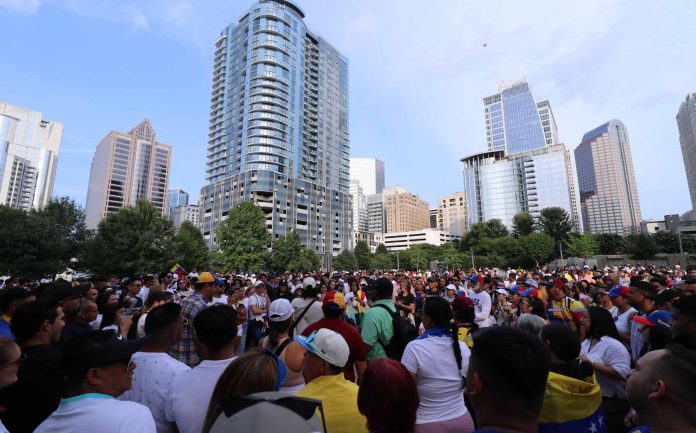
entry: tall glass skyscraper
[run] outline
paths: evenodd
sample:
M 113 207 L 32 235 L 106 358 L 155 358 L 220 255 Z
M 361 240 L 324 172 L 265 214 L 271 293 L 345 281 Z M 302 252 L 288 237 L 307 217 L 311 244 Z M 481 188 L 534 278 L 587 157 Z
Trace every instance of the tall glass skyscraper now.
M 640 232 L 641 214 L 629 141 L 626 127 L 618 120 L 614 119 L 594 129 L 583 136 L 582 141 L 575 150 L 575 157 L 580 197 L 580 203 L 584 229 L 592 233 L 612 233 L 622 235 L 636 234 Z
M 47 205 L 52 196 L 63 130 L 63 123 L 43 120 L 42 113 L 5 103 L 0 103 L 0 204 L 24 210 L 40 209 Z
M 684 101 L 680 105 L 678 113 L 676 117 L 679 131 L 679 137 L 689 190 L 692 206 L 692 210 L 696 210 L 696 93 L 689 93 Z
M 336 254 L 351 245 L 351 209 L 349 183 L 348 91 L 348 60 L 325 40 L 311 33 L 303 23 L 304 13 L 295 5 L 285 0 L 260 0 L 238 22 L 224 29 L 215 43 L 206 179 L 208 183 L 202 190 L 201 226 L 211 248 L 215 246 L 215 228 L 238 202 L 252 200 L 264 210 L 267 225 L 274 239 L 292 230 L 298 233 L 301 243 L 321 255 Z
M 566 147 L 559 142 L 556 123 L 549 101 L 536 102 L 527 80 L 511 82 L 499 82 L 498 93 L 484 98 L 484 109 L 486 125 L 488 151 L 462 158 L 464 166 L 464 187 L 468 226 L 492 219 L 499 219 L 510 228 L 514 215 L 520 212 L 528 212 L 537 219 L 542 209 L 549 207 L 561 207 L 569 213 L 576 231 L 580 229 L 580 220 L 572 160 Z
M 174 209 L 179 206 L 189 205 L 189 194 L 185 190 L 178 188 L 169 189 L 168 194 L 168 215 L 170 219 L 174 219 Z
M 488 151 L 503 151 L 508 154 L 537 149 L 558 143 L 556 124 L 548 101 L 542 101 L 537 104 L 527 81 L 523 80 L 511 82 L 505 82 L 501 80 L 498 86 L 498 92 L 483 99 L 486 124 Z

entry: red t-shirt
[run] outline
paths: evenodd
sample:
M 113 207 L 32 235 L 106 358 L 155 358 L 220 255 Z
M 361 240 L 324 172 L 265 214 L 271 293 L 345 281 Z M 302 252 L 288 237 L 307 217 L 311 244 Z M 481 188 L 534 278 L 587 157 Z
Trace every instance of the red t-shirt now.
M 357 361 L 366 361 L 366 353 L 362 337 L 357 329 L 342 319 L 338 318 L 327 318 L 325 317 L 311 324 L 303 330 L 302 336 L 308 336 L 314 331 L 324 328 L 337 332 L 343 337 L 349 346 L 350 352 L 348 360 L 344 368 L 344 375 L 345 379 L 355 382 L 356 378 L 355 376 L 354 363 Z

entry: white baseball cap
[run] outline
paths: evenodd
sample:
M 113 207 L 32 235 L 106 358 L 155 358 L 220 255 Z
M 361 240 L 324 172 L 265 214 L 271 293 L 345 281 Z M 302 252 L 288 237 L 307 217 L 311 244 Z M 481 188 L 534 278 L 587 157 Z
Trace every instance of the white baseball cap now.
M 316 282 L 314 278 L 312 277 L 305 277 L 302 283 L 303 287 L 304 288 L 308 288 L 309 286 L 314 287 L 316 287 Z
M 268 316 L 270 321 L 279 322 L 284 321 L 288 319 L 292 316 L 294 311 L 290 303 L 287 299 L 281 298 L 272 302 L 269 309 Z
M 334 331 L 324 328 L 315 331 L 307 337 L 299 335 L 295 337 L 296 341 L 311 353 L 319 357 L 330 364 L 339 367 L 344 367 L 348 360 L 350 352 L 349 346 L 341 335 Z
M 457 287 L 453 284 L 448 284 L 450 285 L 447 285 L 446 289 L 448 290 L 452 290 L 457 291 Z

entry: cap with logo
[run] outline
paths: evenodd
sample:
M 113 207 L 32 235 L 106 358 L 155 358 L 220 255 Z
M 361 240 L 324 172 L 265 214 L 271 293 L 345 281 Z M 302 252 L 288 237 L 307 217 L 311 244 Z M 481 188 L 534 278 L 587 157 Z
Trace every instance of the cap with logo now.
M 339 367 L 344 367 L 348 360 L 350 352 L 349 346 L 341 335 L 334 331 L 324 328 L 315 331 L 307 337 L 299 335 L 295 337 L 296 341 L 311 353 L 317 356 L 332 365 Z
M 616 298 L 620 296 L 627 297 L 629 296 L 629 288 L 624 286 L 618 285 L 614 285 L 611 289 L 607 294 L 610 298 Z
M 672 329 L 672 314 L 667 311 L 661 310 L 657 310 L 645 316 L 633 316 L 633 321 L 637 322 L 637 323 L 652 327 L 653 326 L 657 326 L 664 329 L 668 331 Z

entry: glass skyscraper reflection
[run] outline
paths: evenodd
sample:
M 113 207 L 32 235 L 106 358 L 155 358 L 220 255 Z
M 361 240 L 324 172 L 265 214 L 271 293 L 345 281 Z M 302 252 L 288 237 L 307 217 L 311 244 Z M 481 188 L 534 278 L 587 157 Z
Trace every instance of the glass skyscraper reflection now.
M 686 173 L 687 181 L 691 200 L 692 210 L 696 210 L 696 93 L 689 93 L 680 105 L 676 118 L 678 127 L 680 144 Z
M 464 189 L 466 200 L 468 225 L 499 218 L 506 226 L 511 227 L 514 215 L 520 212 L 529 212 L 534 218 L 538 218 L 542 209 L 549 207 L 561 207 L 569 213 L 576 231 L 580 229 L 580 220 L 576 188 L 570 154 L 563 144 L 559 143 L 555 119 L 549 101 L 536 102 L 527 81 L 499 82 L 498 93 L 484 98 L 484 107 L 487 135 L 488 151 L 462 158 L 464 166 Z
M 304 14 L 296 5 L 284 0 L 260 0 L 238 22 L 224 29 L 215 43 L 206 179 L 208 183 L 201 191 L 201 227 L 210 247 L 215 246 L 215 230 L 236 204 L 242 201 L 254 201 L 265 213 L 267 226 L 274 240 L 294 230 L 299 236 L 301 243 L 321 255 L 337 253 L 351 246 L 351 209 L 349 183 L 348 90 L 348 60 L 325 40 L 311 33 L 303 22 Z

